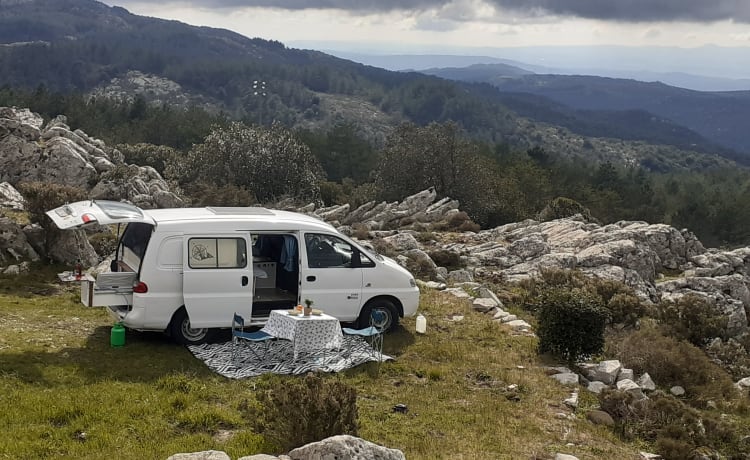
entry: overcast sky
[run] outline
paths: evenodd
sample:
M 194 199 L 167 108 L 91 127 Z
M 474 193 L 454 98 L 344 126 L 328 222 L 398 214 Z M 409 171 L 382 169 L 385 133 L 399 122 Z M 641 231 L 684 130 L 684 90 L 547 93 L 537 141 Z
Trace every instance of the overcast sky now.
M 467 46 L 495 47 L 553 45 L 619 45 L 695 47 L 709 44 L 737 47 L 750 47 L 750 0 L 201 0 L 183 1 L 105 0 L 106 4 L 122 6 L 136 14 L 179 20 L 191 24 L 226 28 L 247 36 L 278 40 L 285 43 L 297 41 L 320 42 L 347 42 L 351 47 L 394 52 L 400 47 L 409 52 L 444 47 Z

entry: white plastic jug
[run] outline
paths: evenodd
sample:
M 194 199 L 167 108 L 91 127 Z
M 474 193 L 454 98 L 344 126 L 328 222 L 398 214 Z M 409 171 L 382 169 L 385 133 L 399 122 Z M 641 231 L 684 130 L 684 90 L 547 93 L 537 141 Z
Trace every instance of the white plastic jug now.
M 416 332 L 419 333 L 423 334 L 426 332 L 426 328 L 427 322 L 425 317 L 421 314 L 419 314 L 416 319 Z

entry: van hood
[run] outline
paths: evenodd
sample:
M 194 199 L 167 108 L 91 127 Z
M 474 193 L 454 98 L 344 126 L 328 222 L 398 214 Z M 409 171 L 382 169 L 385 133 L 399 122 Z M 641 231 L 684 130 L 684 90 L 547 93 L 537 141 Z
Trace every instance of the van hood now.
M 402 273 L 410 278 L 416 278 L 408 270 L 399 264 L 393 259 L 387 256 L 381 255 L 383 263 L 388 266 Z
M 129 203 L 101 200 L 87 200 L 64 205 L 46 212 L 59 229 L 79 228 L 86 225 L 97 224 L 104 225 L 137 222 L 155 224 L 152 218 L 144 214 L 142 209 Z

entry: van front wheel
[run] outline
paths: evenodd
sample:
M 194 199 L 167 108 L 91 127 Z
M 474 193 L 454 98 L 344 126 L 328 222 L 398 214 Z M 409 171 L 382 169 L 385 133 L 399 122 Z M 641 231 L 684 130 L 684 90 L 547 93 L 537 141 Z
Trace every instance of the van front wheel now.
M 365 328 L 370 326 L 370 318 L 373 311 L 380 311 L 385 315 L 383 327 L 385 331 L 392 331 L 397 327 L 399 320 L 399 316 L 398 311 L 395 306 L 391 301 L 384 299 L 376 299 L 367 303 L 362 310 L 359 318 L 358 319 L 358 328 Z
M 170 332 L 173 339 L 180 344 L 189 345 L 195 345 L 204 343 L 210 339 L 211 333 L 211 329 L 205 328 L 193 328 L 191 327 L 189 318 L 184 308 L 180 308 L 175 314 L 170 325 Z

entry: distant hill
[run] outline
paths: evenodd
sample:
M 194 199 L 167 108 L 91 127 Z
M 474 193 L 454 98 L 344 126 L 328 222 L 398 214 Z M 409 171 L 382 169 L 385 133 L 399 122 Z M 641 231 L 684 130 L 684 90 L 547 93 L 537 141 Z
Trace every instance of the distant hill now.
M 474 65 L 460 69 L 451 68 L 431 69 L 425 73 L 455 80 L 490 83 L 506 94 L 502 102 L 521 115 L 566 127 L 580 134 L 643 140 L 714 152 L 717 146 L 726 151 L 735 150 L 750 155 L 750 135 L 745 121 L 750 118 L 750 91 L 704 92 L 683 89 L 656 82 L 641 82 L 636 80 L 574 75 L 540 75 L 529 72 L 515 76 L 505 65 Z
M 750 91 L 730 92 L 702 92 L 673 87 L 658 82 L 648 83 L 633 80 L 583 76 L 541 75 L 528 75 L 517 79 L 496 81 L 496 86 L 504 92 L 527 93 L 544 96 L 575 109 L 598 111 L 617 111 L 642 110 L 686 127 L 714 143 L 746 153 L 750 153 L 750 133 L 747 128 L 747 121 L 750 117 Z
M 526 75 L 531 75 L 534 73 L 519 67 L 503 63 L 497 63 L 495 64 L 474 64 L 469 66 L 463 67 L 433 68 L 422 70 L 420 72 L 428 75 L 432 75 L 453 80 L 467 81 L 472 82 L 500 83 L 504 79 L 511 78 L 515 78 Z
M 629 134 L 617 129 L 622 120 L 613 117 L 592 125 L 592 116 L 571 112 L 561 106 L 545 112 L 529 107 L 530 99 L 519 96 L 513 98 L 487 83 L 457 82 L 414 72 L 394 72 L 342 59 L 318 51 L 289 48 L 279 42 L 246 37 L 230 31 L 135 15 L 120 7 L 111 7 L 93 0 L 0 0 L 0 87 L 34 89 L 41 85 L 51 91 L 84 93 L 100 98 L 133 98 L 136 94 L 155 104 L 197 105 L 247 121 L 268 124 L 274 120 L 295 128 L 324 129 L 342 122 L 355 123 L 370 141 L 381 142 L 394 125 L 407 120 L 420 124 L 452 120 L 458 123 L 474 138 L 522 149 L 541 146 L 560 155 L 577 156 L 593 161 L 638 162 L 660 168 L 708 166 L 726 163 L 714 153 L 733 159 L 737 156 L 713 150 L 698 137 L 662 119 L 671 117 L 659 116 L 657 122 L 636 110 L 624 124 L 634 126 Z M 490 63 L 517 77 L 509 81 L 519 88 L 504 88 L 508 82 L 492 81 L 509 92 L 531 92 L 524 88 L 536 78 L 510 61 Z M 650 129 L 664 130 L 666 125 L 676 140 Z M 471 70 L 476 74 L 491 68 L 479 66 Z M 643 141 L 669 144 L 645 146 Z M 576 136 L 566 134 L 565 129 L 576 130 Z M 738 160 L 750 163 L 750 156 Z M 658 162 L 648 156 L 658 154 Z M 531 120 L 519 117 L 515 110 Z

